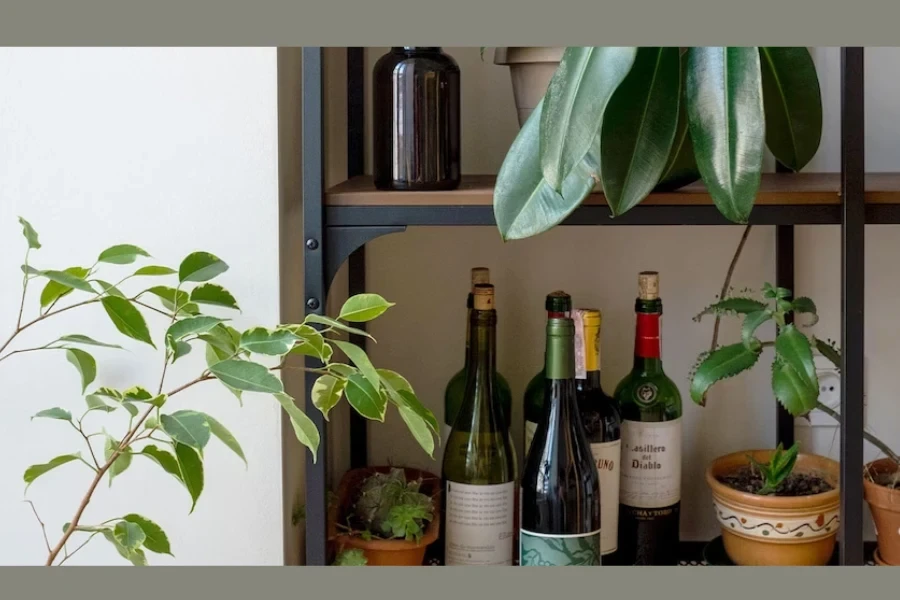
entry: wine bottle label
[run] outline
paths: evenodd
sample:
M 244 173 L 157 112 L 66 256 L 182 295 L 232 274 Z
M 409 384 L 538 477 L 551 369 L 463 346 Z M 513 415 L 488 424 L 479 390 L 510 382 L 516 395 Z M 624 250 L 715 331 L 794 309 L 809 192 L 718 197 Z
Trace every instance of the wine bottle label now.
M 473 485 L 447 481 L 446 487 L 446 502 L 445 565 L 513 565 L 515 506 L 515 482 L 492 485 Z
M 599 566 L 601 562 L 600 546 L 601 542 L 601 530 L 583 534 L 574 534 L 566 535 L 537 533 L 522 529 L 520 533 L 520 566 Z
M 537 427 L 537 423 L 526 420 L 524 423 L 525 443 L 525 459 L 527 460 L 528 453 L 530 449 Z
M 609 441 L 611 442 L 594 443 L 590 445 L 593 458 L 598 469 L 601 497 L 601 554 L 605 555 L 617 551 L 620 474 L 621 440 Z
M 681 417 L 670 421 L 660 422 L 643 422 L 623 420 L 621 427 L 621 480 L 620 496 L 622 504 L 637 508 L 657 508 L 671 506 L 680 501 L 682 428 Z

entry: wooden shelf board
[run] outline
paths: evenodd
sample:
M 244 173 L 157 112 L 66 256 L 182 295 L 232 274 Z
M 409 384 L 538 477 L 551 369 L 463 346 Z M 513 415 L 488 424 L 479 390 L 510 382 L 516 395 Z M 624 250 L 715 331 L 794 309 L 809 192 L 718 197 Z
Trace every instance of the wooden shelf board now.
M 492 175 L 464 175 L 460 187 L 451 191 L 412 192 L 375 190 L 371 175 L 353 178 L 329 189 L 326 195 L 326 206 L 490 206 L 493 202 L 493 190 L 496 177 Z M 759 193 L 756 201 L 756 205 L 840 205 L 840 173 L 814 173 L 782 174 L 768 173 L 763 175 Z M 900 173 L 868 173 L 866 177 L 866 203 L 871 204 L 900 204 Z M 713 201 L 700 181 L 673 192 L 652 193 L 641 205 L 674 206 L 710 205 Z M 603 193 L 593 193 L 582 205 L 606 205 Z

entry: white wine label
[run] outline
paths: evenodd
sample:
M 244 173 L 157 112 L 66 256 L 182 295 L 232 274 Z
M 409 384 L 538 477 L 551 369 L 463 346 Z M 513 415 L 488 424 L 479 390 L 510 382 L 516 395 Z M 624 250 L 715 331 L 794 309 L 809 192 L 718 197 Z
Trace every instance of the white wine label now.
M 621 450 L 621 440 L 617 440 L 609 442 L 594 443 L 590 445 L 593 458 L 598 469 L 601 494 L 601 554 L 605 555 L 617 551 L 617 545 Z
M 446 485 L 445 565 L 502 565 L 509 566 L 513 564 L 515 508 L 515 482 L 493 485 L 471 485 L 448 481 Z
M 680 501 L 681 481 L 682 420 L 678 419 L 662 422 L 642 422 L 623 420 L 621 428 L 621 489 L 620 500 L 623 505 L 639 508 L 654 508 L 670 506 Z
M 523 529 L 520 533 L 520 566 L 601 566 L 600 542 L 602 530 L 581 534 L 545 534 L 528 531 Z
M 524 458 L 527 462 L 528 455 L 537 427 L 537 423 L 526 420 L 524 423 L 525 443 L 524 446 L 525 450 L 524 454 Z

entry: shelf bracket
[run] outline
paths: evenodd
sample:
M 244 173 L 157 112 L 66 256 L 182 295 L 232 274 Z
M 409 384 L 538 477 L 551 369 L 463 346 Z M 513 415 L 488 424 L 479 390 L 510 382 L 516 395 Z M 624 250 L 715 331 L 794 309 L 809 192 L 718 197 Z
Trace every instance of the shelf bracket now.
M 406 231 L 406 226 L 347 227 L 339 226 L 337 227 L 328 227 L 325 236 L 326 243 L 325 256 L 325 289 L 329 289 L 337 272 L 355 250 L 363 246 L 373 240 L 385 235 Z

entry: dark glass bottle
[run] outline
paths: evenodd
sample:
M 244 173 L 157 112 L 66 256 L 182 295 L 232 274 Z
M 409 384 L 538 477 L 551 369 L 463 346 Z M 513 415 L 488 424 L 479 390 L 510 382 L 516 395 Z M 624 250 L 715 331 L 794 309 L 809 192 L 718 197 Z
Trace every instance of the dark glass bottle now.
M 521 566 L 595 566 L 601 564 L 601 492 L 598 474 L 578 411 L 576 397 L 573 320 L 566 318 L 551 318 L 547 324 L 544 411 L 535 433 L 523 475 L 521 498 L 520 561 Z
M 621 420 L 619 411 L 614 399 L 605 393 L 601 384 L 601 345 L 600 340 L 601 318 L 600 311 L 592 309 L 577 309 L 572 313 L 575 326 L 575 371 L 576 391 L 582 424 L 598 471 L 601 489 L 601 557 L 604 565 L 616 564 L 615 554 L 617 549 L 621 448 L 620 430 Z
M 460 70 L 454 59 L 441 51 L 441 47 L 394 47 L 377 61 L 373 71 L 373 134 L 374 184 L 379 189 L 418 191 L 455 189 L 460 184 Z
M 636 328 L 633 369 L 618 385 L 615 394 L 622 415 L 621 436 L 621 464 L 618 560 L 624 564 L 668 566 L 676 565 L 678 557 L 681 488 L 682 404 L 679 389 L 664 372 L 661 358 L 660 325 L 662 310 L 657 272 L 642 272 L 639 277 L 639 296 L 635 302 Z

